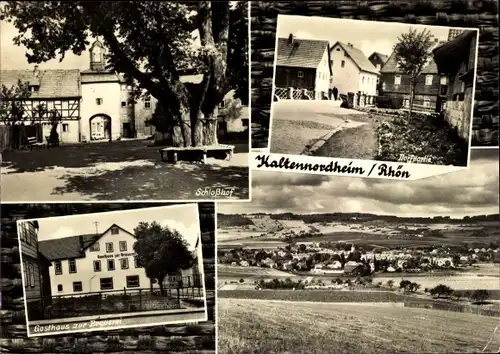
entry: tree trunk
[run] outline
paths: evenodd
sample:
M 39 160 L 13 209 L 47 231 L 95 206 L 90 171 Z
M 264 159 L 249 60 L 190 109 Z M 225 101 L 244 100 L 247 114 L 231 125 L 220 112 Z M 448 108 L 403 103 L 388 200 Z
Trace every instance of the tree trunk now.
M 162 278 L 161 282 L 159 278 L 158 281 L 160 288 L 160 292 L 163 297 L 164 295 L 164 291 L 163 280 Z
M 410 96 L 409 109 L 408 122 L 410 122 L 412 117 L 413 106 L 415 90 L 415 84 L 412 79 L 410 82 Z
M 172 146 L 177 147 L 186 147 L 191 146 L 191 111 L 188 107 L 182 106 L 179 113 L 174 118 L 174 125 L 172 129 Z
M 217 134 L 218 126 L 218 107 L 215 107 L 212 113 L 208 115 L 205 119 L 203 126 L 203 145 L 207 146 L 214 145 L 218 145 L 218 138 Z

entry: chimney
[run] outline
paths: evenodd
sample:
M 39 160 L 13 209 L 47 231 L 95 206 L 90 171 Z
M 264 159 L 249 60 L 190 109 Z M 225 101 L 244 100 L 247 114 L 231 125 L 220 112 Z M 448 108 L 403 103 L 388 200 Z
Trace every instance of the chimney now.
M 288 44 L 291 46 L 293 43 L 294 37 L 292 33 L 291 32 L 288 38 Z
M 84 245 L 83 237 L 81 236 L 79 236 L 79 240 L 80 250 L 81 253 L 83 251 Z

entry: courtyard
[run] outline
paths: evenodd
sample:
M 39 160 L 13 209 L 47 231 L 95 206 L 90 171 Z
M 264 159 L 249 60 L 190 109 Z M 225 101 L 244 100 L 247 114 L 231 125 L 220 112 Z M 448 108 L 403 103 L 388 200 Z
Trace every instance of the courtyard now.
M 229 161 L 208 158 L 206 164 L 186 162 L 171 164 L 161 161 L 159 149 L 151 140 L 128 140 L 122 141 L 62 145 L 58 148 L 8 151 L 2 152 L 1 171 L 1 199 L 7 202 L 15 201 L 19 202 L 117 200 L 186 200 L 215 199 L 200 196 L 202 190 L 232 190 L 232 194 L 214 198 L 235 199 L 249 199 L 248 142 L 220 142 L 235 145 L 233 158 Z

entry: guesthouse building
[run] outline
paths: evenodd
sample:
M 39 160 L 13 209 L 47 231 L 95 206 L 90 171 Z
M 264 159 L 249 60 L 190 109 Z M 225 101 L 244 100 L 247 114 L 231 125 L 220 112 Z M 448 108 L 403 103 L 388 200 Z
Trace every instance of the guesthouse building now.
M 324 98 L 328 97 L 331 69 L 329 63 L 329 42 L 325 40 L 298 39 L 291 33 L 288 38 L 277 38 L 277 48 L 274 83 L 276 88 L 286 89 L 293 88 L 294 90 L 305 89 L 309 91 L 313 98 Z
M 50 270 L 51 288 L 53 295 L 74 295 L 99 292 L 122 292 L 127 290 L 159 288 L 158 284 L 148 278 L 144 269 L 138 265 L 133 247 L 136 240 L 132 233 L 113 223 L 105 232 L 98 234 L 87 234 L 41 241 L 39 243 L 40 252 L 51 262 Z M 164 284 L 175 281 L 176 285 L 181 279 L 185 286 L 188 284 L 196 286 L 199 278 L 201 260 L 197 260 L 193 268 L 181 271 L 166 278 Z M 197 252 L 198 242 L 194 251 Z

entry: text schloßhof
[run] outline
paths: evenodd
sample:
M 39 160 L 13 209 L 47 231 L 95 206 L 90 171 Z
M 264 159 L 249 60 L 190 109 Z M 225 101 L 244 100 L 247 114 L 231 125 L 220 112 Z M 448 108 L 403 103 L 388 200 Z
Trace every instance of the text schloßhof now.
M 405 170 L 403 165 L 392 166 L 391 164 L 377 162 L 373 163 L 369 170 L 365 167 L 355 165 L 353 161 L 345 164 L 340 163 L 334 160 L 328 163 L 308 163 L 291 161 L 289 157 L 281 157 L 278 159 L 272 159 L 271 155 L 262 155 L 260 154 L 255 156 L 256 161 L 258 161 L 256 168 L 269 169 L 285 170 L 301 172 L 321 172 L 335 174 L 339 174 L 363 176 L 369 177 L 370 176 L 375 175 L 381 178 L 387 178 L 410 179 L 411 175 L 409 171 Z

